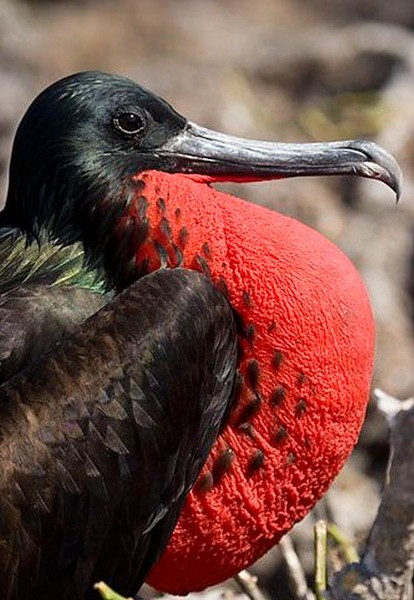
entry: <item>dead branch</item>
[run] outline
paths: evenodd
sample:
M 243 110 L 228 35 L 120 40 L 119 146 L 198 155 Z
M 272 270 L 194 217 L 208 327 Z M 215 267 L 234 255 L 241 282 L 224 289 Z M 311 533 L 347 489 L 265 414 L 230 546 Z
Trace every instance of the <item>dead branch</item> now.
M 333 576 L 328 596 L 333 600 L 410 600 L 412 596 L 412 581 L 414 568 L 414 399 L 402 402 L 378 391 L 377 396 L 380 409 L 388 419 L 390 426 L 390 458 L 386 481 L 379 510 L 369 537 L 366 550 L 360 562 L 349 565 Z

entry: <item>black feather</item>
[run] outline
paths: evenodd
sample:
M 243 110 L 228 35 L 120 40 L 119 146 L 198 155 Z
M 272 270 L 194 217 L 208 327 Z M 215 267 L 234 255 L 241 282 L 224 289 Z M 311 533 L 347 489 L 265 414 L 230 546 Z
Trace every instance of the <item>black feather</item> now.
M 103 578 L 125 594 L 135 593 L 170 537 L 187 493 L 191 488 L 218 434 L 231 399 L 237 357 L 235 325 L 231 310 L 224 298 L 203 275 L 180 269 L 159 271 L 145 277 L 118 296 L 49 354 L 0 387 L 0 538 L 0 588 L 6 600 L 59 600 L 83 598 L 94 582 Z

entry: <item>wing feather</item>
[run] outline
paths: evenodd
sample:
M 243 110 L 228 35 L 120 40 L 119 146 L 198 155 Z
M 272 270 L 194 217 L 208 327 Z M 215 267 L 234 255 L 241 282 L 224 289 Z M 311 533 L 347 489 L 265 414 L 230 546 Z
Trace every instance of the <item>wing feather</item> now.
M 0 587 L 6 600 L 59 600 L 88 597 L 93 582 L 103 578 L 125 594 L 135 593 L 171 536 L 184 501 L 219 432 L 231 401 L 237 354 L 236 335 L 232 312 L 225 299 L 202 274 L 180 269 L 158 271 L 137 282 L 102 309 L 40 361 L 35 362 L 0 388 L 0 514 L 12 516 L 0 519 Z

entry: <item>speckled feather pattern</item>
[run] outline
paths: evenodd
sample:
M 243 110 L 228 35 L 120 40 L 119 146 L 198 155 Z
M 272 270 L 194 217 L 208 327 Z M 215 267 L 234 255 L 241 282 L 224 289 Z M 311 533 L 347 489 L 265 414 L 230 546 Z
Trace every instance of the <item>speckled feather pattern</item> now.
M 180 593 L 203 588 L 233 575 L 265 553 L 288 530 L 309 511 L 330 485 L 354 446 L 365 415 L 373 364 L 374 326 L 370 304 L 360 277 L 346 256 L 321 235 L 292 219 L 215 191 L 185 176 L 148 172 L 138 176 L 145 186 L 129 205 L 127 218 L 146 223 L 147 237 L 137 253 L 135 268 L 153 270 L 165 265 L 174 267 L 179 265 L 205 272 L 228 298 L 237 316 L 240 355 L 236 405 L 206 464 L 196 485 L 187 500 L 170 544 L 148 580 L 155 586 L 169 592 Z

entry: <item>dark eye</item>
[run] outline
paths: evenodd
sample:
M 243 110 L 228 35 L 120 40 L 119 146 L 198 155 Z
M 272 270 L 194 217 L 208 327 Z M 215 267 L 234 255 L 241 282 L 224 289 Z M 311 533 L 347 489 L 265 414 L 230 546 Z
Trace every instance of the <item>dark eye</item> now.
M 115 129 L 124 135 L 132 137 L 134 136 L 143 130 L 146 124 L 143 116 L 133 112 L 124 112 L 118 114 L 113 117 L 112 122 Z

